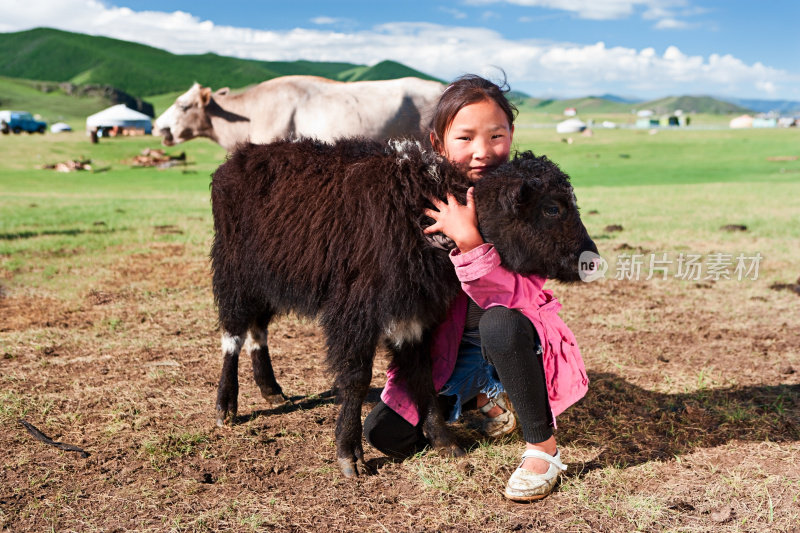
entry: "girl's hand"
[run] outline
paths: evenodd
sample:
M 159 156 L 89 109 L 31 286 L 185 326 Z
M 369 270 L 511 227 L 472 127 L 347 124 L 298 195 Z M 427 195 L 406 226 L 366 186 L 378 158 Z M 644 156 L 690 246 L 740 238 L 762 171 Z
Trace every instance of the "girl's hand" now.
M 454 241 L 461 252 L 465 253 L 485 243 L 478 230 L 477 219 L 473 195 L 473 189 L 471 186 L 466 193 L 466 205 L 461 205 L 453 195 L 447 195 L 447 204 L 435 198 L 431 200 L 436 209 L 426 209 L 424 214 L 436 220 L 434 224 L 424 230 L 426 234 L 441 232 Z

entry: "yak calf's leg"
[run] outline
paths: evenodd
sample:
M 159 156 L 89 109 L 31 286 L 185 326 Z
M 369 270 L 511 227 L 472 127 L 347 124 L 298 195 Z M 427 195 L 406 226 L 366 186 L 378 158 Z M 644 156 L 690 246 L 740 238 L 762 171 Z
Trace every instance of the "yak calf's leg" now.
M 238 408 L 238 364 L 239 356 L 243 343 L 241 336 L 233 335 L 227 332 L 223 332 L 221 344 L 223 355 L 223 366 L 218 388 L 216 407 L 216 422 L 218 426 L 223 426 L 226 419 L 233 420 L 236 416 Z
M 270 405 L 276 405 L 281 403 L 287 399 L 278 383 L 277 383 L 272 365 L 267 344 L 267 331 L 266 326 L 262 327 L 253 326 L 249 331 L 250 340 L 249 347 L 255 381 L 259 388 L 262 396 Z
M 392 346 L 393 356 L 393 363 L 398 369 L 402 378 L 406 381 L 409 391 L 418 407 L 424 435 L 435 449 L 440 453 L 455 457 L 463 456 L 465 453 L 453 438 L 438 407 L 435 390 L 433 385 L 432 368 L 430 355 L 431 339 L 431 332 L 424 334 L 422 339 L 418 342 L 407 342 L 399 346 Z
M 362 443 L 362 433 L 361 412 L 363 403 L 368 391 L 372 375 L 372 353 L 364 357 L 356 357 L 352 360 L 345 363 L 345 368 L 336 368 L 336 388 L 341 404 L 340 411 L 337 419 L 335 435 L 336 440 L 337 462 L 342 473 L 348 478 L 371 473 L 370 469 L 365 465 Z
M 460 457 L 465 455 L 464 450 L 456 443 L 447 427 L 444 419 L 433 396 L 432 396 L 425 413 L 423 421 L 423 432 L 426 437 L 434 448 L 440 453 L 454 457 Z

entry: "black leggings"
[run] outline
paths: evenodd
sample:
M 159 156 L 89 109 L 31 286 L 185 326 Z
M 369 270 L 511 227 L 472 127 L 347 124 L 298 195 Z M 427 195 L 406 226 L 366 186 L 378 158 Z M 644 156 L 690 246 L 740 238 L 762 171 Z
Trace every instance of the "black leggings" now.
M 539 348 L 540 342 L 536 331 L 529 319 L 516 310 L 500 307 L 493 307 L 484 312 L 479 325 L 483 357 L 494 366 L 516 412 L 526 442 L 537 443 L 545 441 L 553 435 L 551 424 L 552 420 Z M 420 424 L 413 426 L 381 401 L 370 412 L 364 422 L 364 434 L 367 441 L 374 447 L 390 457 L 405 458 L 421 450 L 428 444 L 423 434 Z

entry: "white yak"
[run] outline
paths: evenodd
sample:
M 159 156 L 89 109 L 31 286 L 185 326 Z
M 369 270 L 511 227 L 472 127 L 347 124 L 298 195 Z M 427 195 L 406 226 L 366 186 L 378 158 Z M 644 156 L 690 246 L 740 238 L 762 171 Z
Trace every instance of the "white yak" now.
M 379 81 L 340 82 L 314 76 L 284 76 L 267 81 L 234 95 L 226 87 L 215 92 L 196 83 L 157 119 L 156 126 L 167 146 L 201 136 L 210 138 L 231 152 L 239 142 L 266 143 L 285 138 L 314 138 L 329 142 L 338 138 L 358 136 L 378 140 L 390 137 L 404 137 L 425 138 L 434 107 L 444 88 L 440 83 L 411 77 Z

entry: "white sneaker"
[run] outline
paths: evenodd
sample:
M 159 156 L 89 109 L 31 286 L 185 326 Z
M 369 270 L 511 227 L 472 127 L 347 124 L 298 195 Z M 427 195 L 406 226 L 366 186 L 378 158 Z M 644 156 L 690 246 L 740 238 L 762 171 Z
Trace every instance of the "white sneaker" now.
M 567 470 L 567 466 L 560 461 L 560 451 L 557 451 L 555 456 L 536 450 L 526 450 L 522 456 L 522 463 L 528 458 L 536 458 L 544 460 L 550 463 L 548 470 L 543 474 L 537 474 L 521 468 L 522 464 L 514 471 L 507 483 L 504 494 L 507 499 L 524 502 L 537 500 L 545 497 L 551 492 L 557 481 L 560 473 Z

